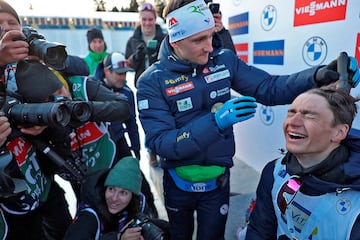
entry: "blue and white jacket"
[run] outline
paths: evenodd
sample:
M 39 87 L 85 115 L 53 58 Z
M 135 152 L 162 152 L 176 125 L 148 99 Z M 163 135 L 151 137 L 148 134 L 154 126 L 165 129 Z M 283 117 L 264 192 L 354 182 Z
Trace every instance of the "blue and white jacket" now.
M 304 173 L 300 172 L 294 157 L 289 153 L 282 159 L 275 160 L 268 163 L 263 170 L 256 194 L 256 204 L 251 214 L 247 232 L 246 239 L 250 240 L 283 239 L 350 239 L 348 240 L 359 239 L 360 231 L 360 130 L 352 129 L 343 144 L 332 152 L 327 158 L 310 172 Z M 285 181 L 295 175 L 299 176 L 302 182 L 299 190 L 295 195 L 280 191 Z M 280 211 L 278 199 L 283 196 L 290 200 L 284 213 Z
M 159 61 L 155 63 L 142 74 L 138 83 L 137 97 L 140 120 L 145 132 L 146 141 L 145 145 L 162 157 L 161 166 L 165 168 L 173 168 L 186 165 L 215 165 L 229 167 L 233 165 L 232 157 L 235 151 L 235 146 L 232 128 L 220 131 L 215 121 L 214 112 L 218 106 L 231 98 L 230 88 L 243 95 L 253 96 L 262 104 L 269 105 L 288 104 L 300 93 L 315 86 L 314 76 L 317 68 L 312 68 L 291 75 L 279 76 L 272 75 L 255 67 L 249 66 L 241 60 L 231 51 L 221 48 L 221 41 L 216 33 L 213 42 L 214 51 L 210 54 L 207 65 L 199 65 L 179 59 L 172 50 L 167 36 L 160 47 Z

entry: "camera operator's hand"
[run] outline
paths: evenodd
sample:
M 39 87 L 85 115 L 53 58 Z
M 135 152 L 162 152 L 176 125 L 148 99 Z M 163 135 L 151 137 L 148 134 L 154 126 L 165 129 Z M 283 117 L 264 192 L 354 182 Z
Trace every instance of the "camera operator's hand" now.
M 123 229 L 125 229 L 126 230 L 121 230 L 121 233 L 118 234 L 118 240 L 144 240 L 144 239 L 141 234 L 142 227 L 130 227 L 128 226 L 134 222 L 132 221 L 125 225 Z
M 20 39 L 25 37 L 23 33 L 20 31 L 14 30 L 10 30 L 4 34 L 0 41 L 0 65 L 3 66 L 20 60 L 28 57 L 29 47 L 28 43 L 24 41 L 18 41 L 13 39 Z
M 133 60 L 139 62 L 140 62 L 144 61 L 146 52 L 146 48 L 145 44 L 140 44 L 137 48 L 134 54 Z
M 3 116 L 0 116 L 0 146 L 1 146 L 6 142 L 7 138 L 10 134 L 11 133 L 11 129 L 10 124 L 7 117 Z
M 222 17 L 221 13 L 214 13 L 213 15 L 214 19 L 216 32 L 220 32 L 224 27 L 222 21 Z
M 48 127 L 46 126 L 34 126 L 26 128 L 24 127 L 19 126 L 20 130 L 23 134 L 26 134 L 35 136 L 40 134 Z

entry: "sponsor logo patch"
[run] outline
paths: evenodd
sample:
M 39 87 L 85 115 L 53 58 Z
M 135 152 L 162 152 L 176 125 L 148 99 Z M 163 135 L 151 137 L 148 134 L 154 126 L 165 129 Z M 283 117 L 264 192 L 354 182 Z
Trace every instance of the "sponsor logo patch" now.
M 230 77 L 230 73 L 229 70 L 224 70 L 222 71 L 208 75 L 204 77 L 207 83 L 210 83 L 220 80 Z
M 183 99 L 177 101 L 177 105 L 179 112 L 183 112 L 185 111 L 193 108 L 192 102 L 190 97 Z
M 170 88 L 166 88 L 166 95 L 169 96 L 173 96 L 178 94 L 181 93 L 188 91 L 194 88 L 194 86 L 193 82 L 190 82 L 181 84 L 178 85 Z

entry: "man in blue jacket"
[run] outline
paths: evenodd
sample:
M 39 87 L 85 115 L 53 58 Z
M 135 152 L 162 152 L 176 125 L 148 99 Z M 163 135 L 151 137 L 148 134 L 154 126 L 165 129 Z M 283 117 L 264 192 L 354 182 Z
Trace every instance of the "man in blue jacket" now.
M 344 91 L 327 88 L 317 88 L 308 91 L 298 96 L 289 108 L 288 113 L 283 125 L 283 131 L 285 136 L 287 152 L 283 158 L 269 162 L 263 170 L 257 190 L 257 197 L 256 204 L 250 216 L 246 239 L 252 240 L 261 239 L 358 239 L 360 235 L 360 186 L 359 182 L 360 140 L 360 131 L 353 129 L 349 132 L 354 118 L 357 112 L 355 99 Z
M 229 206 L 229 170 L 233 165 L 233 156 L 235 152 L 235 145 L 232 125 L 238 122 L 244 121 L 254 116 L 256 107 L 255 101 L 268 105 L 288 104 L 299 94 L 307 90 L 336 81 L 339 77 L 334 63 L 323 67 L 314 67 L 291 75 L 276 76 L 246 64 L 230 51 L 221 48 L 221 42 L 214 29 L 214 19 L 203 0 L 170 0 L 164 10 L 169 34 L 163 41 L 159 55 L 159 60 L 143 73 L 138 82 L 137 100 L 140 119 L 146 135 L 146 145 L 161 157 L 161 166 L 164 170 L 163 182 L 165 205 L 169 219 L 172 239 L 191 239 L 194 227 L 194 214 L 196 210 L 197 224 L 197 239 L 223 239 Z M 348 70 L 354 87 L 358 83 L 360 75 L 356 60 L 350 57 Z M 231 88 L 243 96 L 231 99 Z

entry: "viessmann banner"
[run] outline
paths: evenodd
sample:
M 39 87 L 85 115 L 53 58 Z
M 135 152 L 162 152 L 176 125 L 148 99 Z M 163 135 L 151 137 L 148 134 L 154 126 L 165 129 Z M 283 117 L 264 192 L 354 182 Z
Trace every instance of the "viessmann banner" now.
M 223 15 L 224 24 L 231 33 L 237 52 L 238 57 L 249 64 L 263 69 L 273 74 L 288 74 L 314 66 L 327 64 L 338 57 L 339 53 L 343 51 L 357 58 L 360 64 L 360 0 L 270 0 L 266 1 L 260 0 L 213 0 L 220 3 L 220 9 Z M 255 118 L 242 123 L 236 124 L 234 129 L 236 137 L 236 157 L 244 161 L 251 166 L 260 171 L 267 162 L 278 157 L 285 144 L 282 129 L 282 124 L 285 118 L 288 106 L 267 107 L 259 104 Z M 360 114 L 357 115 L 353 127 L 360 129 Z M 360 90 L 353 90 L 352 95 L 360 95 Z

